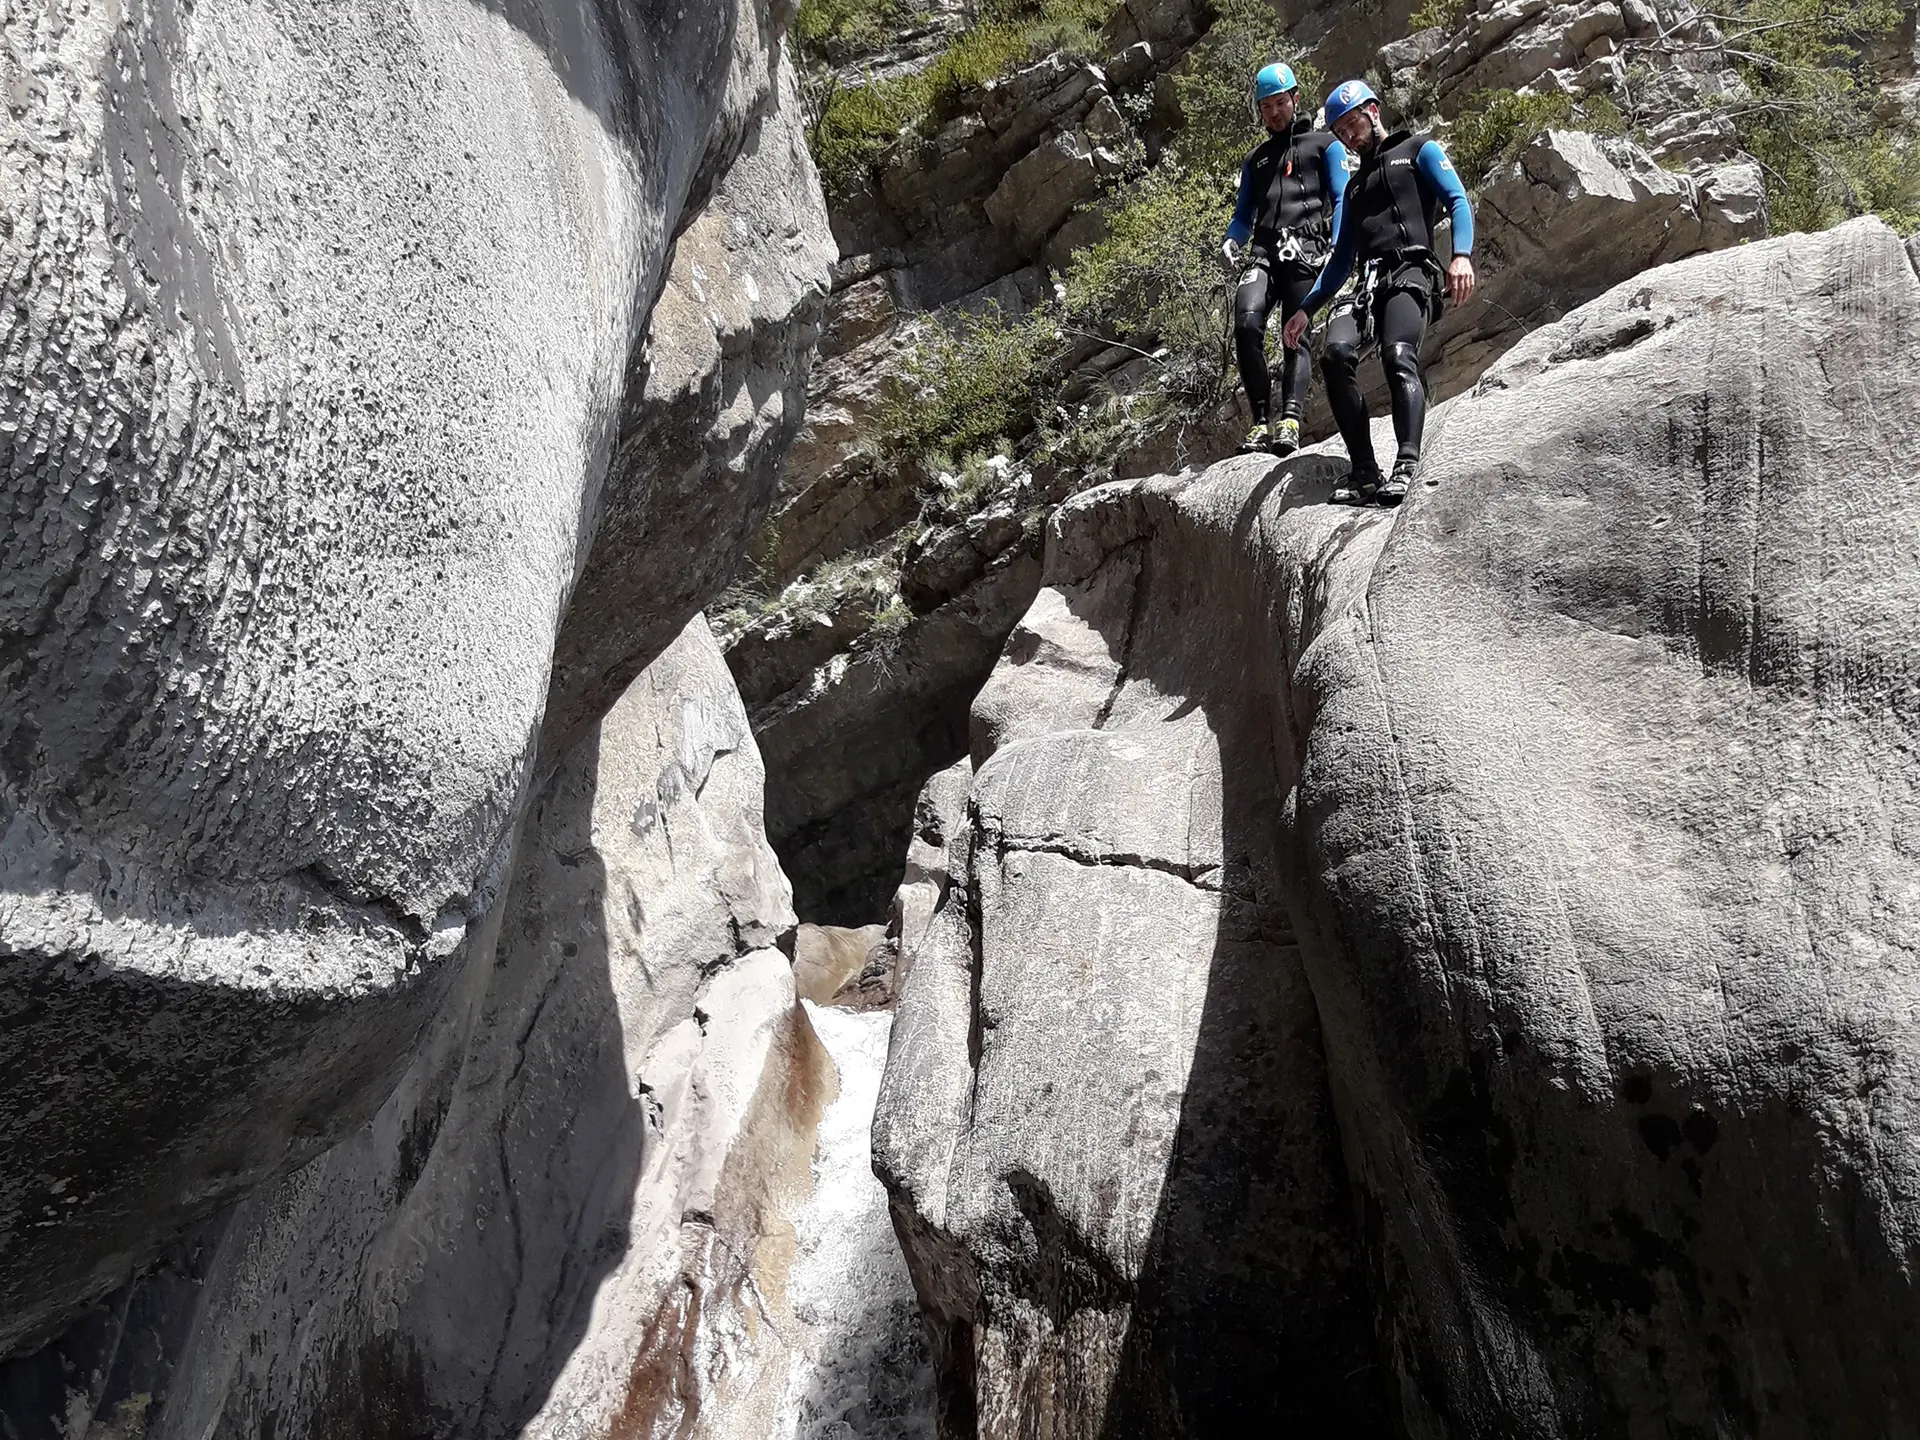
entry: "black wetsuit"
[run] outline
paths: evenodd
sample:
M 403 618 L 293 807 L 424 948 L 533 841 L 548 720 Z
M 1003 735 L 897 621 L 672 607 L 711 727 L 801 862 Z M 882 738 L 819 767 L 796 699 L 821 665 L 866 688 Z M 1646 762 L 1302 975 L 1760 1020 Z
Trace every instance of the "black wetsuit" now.
M 1427 136 L 1402 132 L 1386 136 L 1361 162 L 1343 196 L 1342 221 L 1327 268 L 1302 304 L 1310 313 L 1334 295 L 1356 262 L 1376 267 L 1377 281 L 1335 312 L 1327 326 L 1324 352 L 1330 405 L 1357 470 L 1373 469 L 1368 410 L 1358 382 L 1358 366 L 1368 345 L 1377 340 L 1392 400 L 1399 461 L 1417 461 L 1421 453 L 1426 396 L 1418 354 L 1426 325 L 1440 313 L 1445 270 L 1432 248 L 1442 200 L 1451 206 L 1453 255 L 1469 255 L 1473 240 L 1471 211 L 1465 192 L 1441 148 Z
M 1238 367 L 1255 423 L 1267 422 L 1271 406 L 1270 382 L 1265 349 L 1265 326 L 1277 303 L 1283 316 L 1298 307 L 1310 289 L 1329 242 L 1349 169 L 1346 151 L 1329 132 L 1315 130 L 1309 117 L 1300 117 L 1287 131 L 1271 136 L 1251 153 L 1243 165 L 1238 204 L 1228 235 L 1244 243 L 1250 240 L 1249 265 L 1240 278 L 1234 301 L 1234 336 Z M 1282 381 L 1282 417 L 1298 419 L 1303 410 L 1311 379 L 1310 356 L 1303 346 L 1286 352 Z M 1290 236 L 1297 252 L 1291 259 L 1279 258 Z

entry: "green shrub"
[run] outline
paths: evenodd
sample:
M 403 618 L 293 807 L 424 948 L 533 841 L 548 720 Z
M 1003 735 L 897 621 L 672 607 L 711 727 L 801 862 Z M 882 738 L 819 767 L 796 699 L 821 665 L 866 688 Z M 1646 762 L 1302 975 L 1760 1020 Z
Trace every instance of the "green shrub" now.
M 1550 128 L 1577 129 L 1598 134 L 1623 134 L 1628 127 L 1616 104 L 1601 96 L 1577 104 L 1565 94 L 1524 95 L 1513 91 L 1479 91 L 1473 95 L 1448 129 L 1446 147 L 1451 161 L 1469 189 L 1484 181 L 1492 171 L 1516 158 L 1533 140 Z
M 1186 171 L 1237 178 L 1241 161 L 1262 136 L 1250 109 L 1251 81 L 1261 67 L 1279 60 L 1291 61 L 1300 83 L 1302 111 L 1317 108 L 1321 80 L 1317 72 L 1294 56 L 1279 15 L 1269 0 L 1218 0 L 1216 21 L 1174 75 L 1173 86 L 1183 123 L 1172 143 L 1177 167 Z
M 835 85 L 828 89 L 811 130 L 811 150 L 829 201 L 839 201 L 855 190 L 874 162 L 907 129 L 917 124 L 928 113 L 927 86 L 923 73 L 848 87 Z
M 852 85 L 835 83 L 815 54 L 808 88 L 819 96 L 813 105 L 811 148 L 829 200 L 844 198 L 902 133 L 911 130 L 927 136 L 957 114 L 968 91 L 1055 51 L 1089 57 L 1099 49 L 1098 32 L 1115 8 L 1115 0 L 986 0 L 977 22 L 919 71 Z M 884 0 L 829 0 L 834 7 L 809 21 L 824 37 L 833 25 L 880 24 L 874 16 L 890 12 Z
M 1743 147 L 1759 161 L 1766 176 L 1773 231 L 1816 230 L 1856 215 L 1875 212 L 1903 231 L 1920 226 L 1920 181 L 1913 137 L 1887 125 L 1874 114 L 1876 94 L 1867 72 L 1865 54 L 1902 24 L 1899 7 L 1888 0 L 1733 0 L 1721 24 L 1727 47 L 1750 93 L 1727 102 Z
M 1516 157 L 1531 141 L 1548 128 L 1571 126 L 1574 111 L 1571 99 L 1563 94 L 1523 95 L 1513 92 L 1479 91 L 1469 99 L 1467 106 L 1453 121 L 1447 137 L 1447 152 L 1462 180 L 1471 187 L 1486 177 L 1494 168 Z
M 902 0 L 802 0 L 791 26 L 792 37 L 805 59 L 827 61 L 835 51 L 862 51 L 878 49 L 907 10 Z
M 1012 0 L 989 0 L 982 8 L 981 22 L 969 28 L 928 67 L 928 121 L 932 125 L 943 123 L 954 115 L 957 101 L 964 93 L 1054 52 L 1087 58 L 1099 51 L 1098 32 L 1115 7 L 1113 0 L 1036 0 L 1030 4 Z
M 1165 389 L 1200 402 L 1217 398 L 1226 368 L 1229 289 L 1218 262 L 1218 244 L 1233 202 L 1233 186 L 1217 174 L 1193 173 L 1166 166 L 1150 172 L 1115 198 L 1108 215 L 1108 238 L 1074 255 L 1065 280 L 1067 313 L 1076 321 L 1105 333 L 1158 344 L 1164 352 Z
M 1112 471 L 1118 459 L 1138 449 L 1163 425 L 1178 418 L 1181 409 L 1167 394 L 1150 390 L 1120 396 L 1109 389 L 1070 411 L 1061 406 L 1041 423 L 1035 457 L 1054 466 L 1070 468 L 1090 482 Z
M 1056 317 L 1046 308 L 1020 318 L 1007 319 L 997 306 L 949 331 L 938 326 L 926 327 L 881 407 L 878 429 L 883 449 L 898 457 L 919 457 L 939 453 L 958 455 L 1026 433 L 1033 427 L 1036 407 L 1063 340 Z
M 1472 0 L 1423 0 L 1423 3 L 1409 16 L 1409 34 L 1432 28 L 1451 30 L 1465 17 L 1471 7 Z

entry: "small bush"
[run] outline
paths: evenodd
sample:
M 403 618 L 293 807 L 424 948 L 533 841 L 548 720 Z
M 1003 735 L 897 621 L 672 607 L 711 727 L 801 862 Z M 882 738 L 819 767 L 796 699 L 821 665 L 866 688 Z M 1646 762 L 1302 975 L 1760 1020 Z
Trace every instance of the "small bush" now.
M 870 622 L 870 630 L 880 636 L 897 635 L 905 630 L 914 618 L 914 613 L 897 591 L 890 594 L 885 603 L 873 612 Z
M 802 55 L 811 60 L 830 61 L 836 53 L 867 51 L 879 48 L 907 9 L 901 0 L 802 0 L 792 23 L 791 34 Z
M 1432 28 L 1451 30 L 1462 21 L 1472 7 L 1472 0 L 1425 0 L 1409 17 L 1409 34 Z
M 918 72 L 844 86 L 821 77 L 817 60 L 811 87 L 820 93 L 812 128 L 812 151 L 829 199 L 844 198 L 904 131 L 930 134 L 960 111 L 967 92 L 1055 51 L 1088 57 L 1098 51 L 1098 32 L 1115 7 L 1114 0 L 986 0 L 979 20 Z M 834 15 L 853 14 L 862 25 L 887 7 L 872 0 L 835 0 Z M 812 22 L 818 27 L 830 24 L 824 16 Z
M 976 450 L 967 454 L 957 467 L 944 456 L 934 456 L 930 466 L 941 471 L 940 480 L 946 492 L 940 497 L 939 507 L 951 519 L 963 519 L 984 509 L 994 497 L 1006 490 L 1015 468 L 1007 455 Z
M 1449 157 L 1465 183 L 1471 186 L 1482 180 L 1497 166 L 1515 158 L 1533 139 L 1549 128 L 1570 126 L 1574 115 L 1571 98 L 1562 94 L 1522 95 L 1515 92 L 1481 91 L 1470 97 L 1466 108 L 1455 118 L 1448 132 L 1447 146 Z
M 1484 181 L 1496 168 L 1512 161 L 1536 138 L 1550 128 L 1573 128 L 1599 134 L 1622 134 L 1628 128 L 1616 104 L 1602 96 L 1577 104 L 1565 94 L 1526 95 L 1510 91 L 1480 91 L 1470 97 L 1465 109 L 1454 119 L 1447 135 L 1447 154 L 1469 189 Z
M 1098 244 L 1075 254 L 1066 279 L 1066 306 L 1073 320 L 1106 333 L 1159 343 L 1167 391 L 1202 402 L 1217 398 L 1226 369 L 1229 287 L 1218 263 L 1218 244 L 1233 202 L 1232 186 L 1217 174 L 1182 172 L 1164 166 L 1145 175 L 1116 200 L 1108 216 L 1109 236 Z
M 811 148 L 828 200 L 841 200 L 854 191 L 876 160 L 904 131 L 918 123 L 928 111 L 927 88 L 924 73 L 850 87 L 834 86 L 827 92 L 812 129 Z
M 1041 423 L 1035 458 L 1055 466 L 1070 468 L 1089 481 L 1111 473 L 1118 459 L 1138 449 L 1155 431 L 1178 416 L 1178 407 L 1168 395 L 1147 390 L 1133 395 L 1118 395 L 1109 391 L 1070 411 L 1061 406 Z
M 1062 339 L 1056 317 L 1047 309 L 1010 320 L 995 306 L 983 316 L 964 321 L 953 331 L 927 326 L 880 410 L 879 431 L 883 448 L 895 456 L 920 457 L 936 453 L 963 454 L 1030 431 L 1035 409 Z
M 1172 142 L 1179 169 L 1237 179 L 1242 160 L 1262 136 L 1250 109 L 1251 81 L 1261 67 L 1279 60 L 1291 61 L 1299 81 L 1301 113 L 1312 113 L 1318 104 L 1321 77 L 1293 54 L 1277 11 L 1267 0 L 1218 0 L 1216 21 L 1174 76 L 1174 91 L 1184 124 Z

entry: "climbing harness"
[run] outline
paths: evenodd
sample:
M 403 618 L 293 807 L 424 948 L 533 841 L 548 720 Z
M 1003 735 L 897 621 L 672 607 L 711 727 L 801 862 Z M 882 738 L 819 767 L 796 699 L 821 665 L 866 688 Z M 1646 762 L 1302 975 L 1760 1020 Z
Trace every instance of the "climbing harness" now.
M 1317 268 L 1325 259 L 1324 247 L 1316 246 L 1311 250 L 1298 232 L 1291 230 L 1281 231 L 1279 242 L 1273 249 L 1269 259 L 1273 264 L 1296 264 L 1306 268 Z
M 1430 250 L 1409 248 L 1364 261 L 1356 270 L 1354 279 L 1337 295 L 1330 315 L 1352 313 L 1362 354 L 1367 352 L 1376 344 L 1379 313 L 1389 295 L 1402 290 L 1418 295 L 1428 312 L 1429 324 L 1439 316 L 1444 292 L 1445 270 Z

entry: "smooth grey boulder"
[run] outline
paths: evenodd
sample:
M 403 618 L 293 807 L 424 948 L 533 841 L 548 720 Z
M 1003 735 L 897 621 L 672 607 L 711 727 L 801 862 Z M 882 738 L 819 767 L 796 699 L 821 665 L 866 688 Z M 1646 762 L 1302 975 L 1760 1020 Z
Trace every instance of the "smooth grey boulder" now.
M 768 1434 L 786 1387 L 795 1331 L 778 1298 L 795 1206 L 806 1198 L 815 1124 L 834 1089 L 833 1070 L 797 1007 L 790 965 L 773 943 L 793 926 L 789 890 L 759 826 L 763 775 L 742 708 L 705 622 L 696 618 L 557 771 L 532 804 L 491 963 L 476 964 L 374 1119 L 312 1164 L 258 1191 L 215 1225 L 190 1286 L 147 1280 L 115 1305 L 128 1314 L 174 1305 L 162 1346 L 137 1331 L 91 1355 L 75 1333 L 56 1351 L 0 1368 L 0 1423 L 38 1434 L 23 1401 L 33 1381 L 102 1427 L 136 1419 L 148 1440 L 395 1435 L 571 1437 Z M 689 1362 L 744 1326 L 758 1337 L 714 1364 Z
M 597 595 L 591 547 L 602 503 L 667 504 L 691 470 L 651 490 L 630 463 L 690 465 L 684 453 L 620 457 L 655 398 L 634 376 L 675 233 L 690 225 L 688 261 L 717 245 L 764 277 L 766 304 L 752 321 L 715 321 L 721 351 L 745 334 L 762 352 L 706 383 L 678 356 L 687 392 L 727 398 L 741 465 L 699 470 L 716 494 L 709 519 L 677 535 L 676 586 L 629 599 L 624 656 L 595 655 L 595 676 L 639 666 L 675 633 L 770 485 L 766 461 L 802 359 L 823 232 L 808 211 L 811 176 L 781 115 L 776 12 L 762 0 L 678 9 L 578 1 L 411 5 L 56 0 L 10 16 L 0 41 L 0 602 L 0 1354 L 37 1343 L 182 1232 L 277 1171 L 313 1158 L 380 1106 L 468 957 L 486 954 L 569 594 Z M 696 218 L 758 125 L 758 164 L 790 156 L 761 238 L 707 236 Z
M 1224 462 L 1197 478 L 1126 482 L 1079 495 L 1055 515 L 1043 589 L 976 708 L 970 818 L 948 850 L 949 893 L 906 954 L 901 1007 L 876 1126 L 876 1154 L 940 1349 L 948 1434 L 1282 1433 L 1271 1409 L 1220 1419 L 1238 1374 L 1286 1365 L 1298 1256 L 1359 1256 L 1311 1294 L 1324 1316 L 1371 1311 L 1350 1373 L 1398 1434 L 1553 1438 L 1654 1434 L 1879 1437 L 1920 1427 L 1920 1340 L 1909 1263 L 1920 1222 L 1920 1080 L 1911 958 L 1920 907 L 1911 877 L 1920 806 L 1914 617 L 1920 604 L 1920 288 L 1911 249 L 1867 219 L 1654 269 L 1525 339 L 1442 415 L 1412 499 L 1396 516 L 1324 506 L 1328 458 Z M 1338 1137 L 1336 1179 L 1307 1167 L 1314 1114 Z M 1153 1411 L 1129 1361 L 1145 1355 L 1173 1402 Z M 1285 1157 L 1242 1188 L 1222 1182 L 1260 1153 Z M 1145 1282 L 1170 1259 L 1189 1308 Z M 1240 1268 L 1257 1244 L 1295 1264 Z

